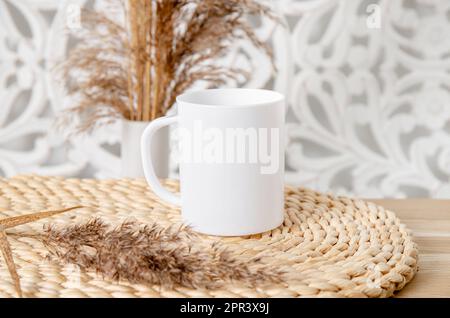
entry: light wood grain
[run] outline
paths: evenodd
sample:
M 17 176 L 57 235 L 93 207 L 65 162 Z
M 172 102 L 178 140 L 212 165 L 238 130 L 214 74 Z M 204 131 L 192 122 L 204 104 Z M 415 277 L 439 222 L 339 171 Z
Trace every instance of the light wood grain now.
M 390 210 L 394 211 L 401 220 L 405 224 L 413 231 L 414 239 L 419 247 L 419 271 L 414 279 L 401 291 L 396 295 L 399 297 L 450 297 L 450 200 L 412 199 L 404 200 L 370 200 Z

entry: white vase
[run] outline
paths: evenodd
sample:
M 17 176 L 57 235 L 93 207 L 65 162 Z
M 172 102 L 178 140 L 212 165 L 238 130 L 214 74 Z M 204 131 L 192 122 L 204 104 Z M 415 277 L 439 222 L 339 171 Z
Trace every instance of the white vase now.
M 122 125 L 121 163 L 121 173 L 122 177 L 133 178 L 143 178 L 144 174 L 142 165 L 140 141 L 142 134 L 149 122 L 123 120 Z M 156 175 L 161 178 L 167 178 L 169 169 L 169 129 L 162 129 L 155 135 L 154 144 L 153 142 L 151 153 Z

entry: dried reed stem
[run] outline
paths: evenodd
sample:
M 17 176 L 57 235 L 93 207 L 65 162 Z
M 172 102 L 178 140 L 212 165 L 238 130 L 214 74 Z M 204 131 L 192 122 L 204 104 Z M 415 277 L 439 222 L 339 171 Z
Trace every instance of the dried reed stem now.
M 77 209 L 84 208 L 81 206 L 75 206 L 73 207 L 57 210 L 33 213 L 19 216 L 6 218 L 7 219 L 0 219 L 0 224 L 1 228 L 6 229 L 33 222 L 46 218 L 50 217 L 67 212 Z
M 11 278 L 13 279 L 16 291 L 19 297 L 22 297 L 22 292 L 20 282 L 20 278 L 17 272 L 16 265 L 15 265 L 10 245 L 5 230 L 9 228 L 33 222 L 59 214 L 67 212 L 75 209 L 82 208 L 81 206 L 77 206 L 59 210 L 51 211 L 40 212 L 23 215 L 16 217 L 11 217 L 3 219 L 0 219 L 0 248 L 2 252 L 3 257 L 7 265 Z
M 4 259 L 9 271 L 10 275 L 13 280 L 16 291 L 19 297 L 22 297 L 22 291 L 21 289 L 20 280 L 13 258 L 10 245 L 7 239 L 7 236 L 3 228 L 0 228 L 0 248 L 2 252 L 3 256 Z

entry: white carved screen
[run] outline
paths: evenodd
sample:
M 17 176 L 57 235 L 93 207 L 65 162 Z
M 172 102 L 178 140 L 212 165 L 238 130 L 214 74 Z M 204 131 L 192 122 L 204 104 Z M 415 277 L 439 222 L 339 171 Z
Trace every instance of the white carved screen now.
M 247 43 L 240 43 L 229 57 L 230 62 L 247 66 L 254 76 L 244 86 L 273 88 L 288 96 L 287 181 L 321 190 L 375 197 L 431 196 L 450 197 L 450 40 L 450 0 L 273 0 L 274 6 L 284 19 L 285 27 L 275 27 L 271 21 L 255 21 L 259 34 L 273 44 L 277 68 L 274 75 L 269 60 Z M 116 177 L 119 170 L 119 125 L 108 126 L 92 135 L 66 139 L 52 129 L 53 117 L 68 103 L 52 70 L 54 63 L 64 57 L 74 40 L 64 29 L 74 4 L 102 6 L 103 0 L 0 0 L 0 175 L 10 176 L 19 173 L 37 173 L 67 176 Z

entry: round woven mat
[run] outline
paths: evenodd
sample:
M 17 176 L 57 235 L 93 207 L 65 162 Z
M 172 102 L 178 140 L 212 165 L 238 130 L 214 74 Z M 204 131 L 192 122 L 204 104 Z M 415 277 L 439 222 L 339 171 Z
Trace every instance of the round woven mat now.
M 285 220 L 283 225 L 272 231 L 249 237 L 224 238 L 203 236 L 201 244 L 208 246 L 214 241 L 220 241 L 237 257 L 244 259 L 259 256 L 286 272 L 287 282 L 269 286 L 244 287 L 237 282 L 226 283 L 218 289 L 166 288 L 105 280 L 92 272 L 79 272 L 75 275 L 76 268 L 70 265 L 61 265 L 46 258 L 48 252 L 40 242 L 30 238 L 8 235 L 25 297 L 301 297 L 388 297 L 404 287 L 414 276 L 417 270 L 418 252 L 409 232 L 394 213 L 372 203 L 340 197 L 335 197 L 300 188 L 286 187 Z M 9 179 L 0 178 L 0 218 L 34 212 L 81 205 L 94 208 L 85 208 L 12 229 L 8 233 L 16 231 L 34 233 L 41 231 L 43 224 L 51 222 L 57 225 L 66 225 L 85 221 L 96 215 L 114 226 L 131 217 L 146 223 L 155 221 L 164 226 L 181 223 L 179 209 L 160 200 L 149 190 L 143 180 L 118 180 L 66 179 L 54 177 L 20 176 Z M 16 292 L 4 261 L 0 258 L 0 297 L 16 297 Z M 166 185 L 176 191 L 178 183 L 167 180 Z

